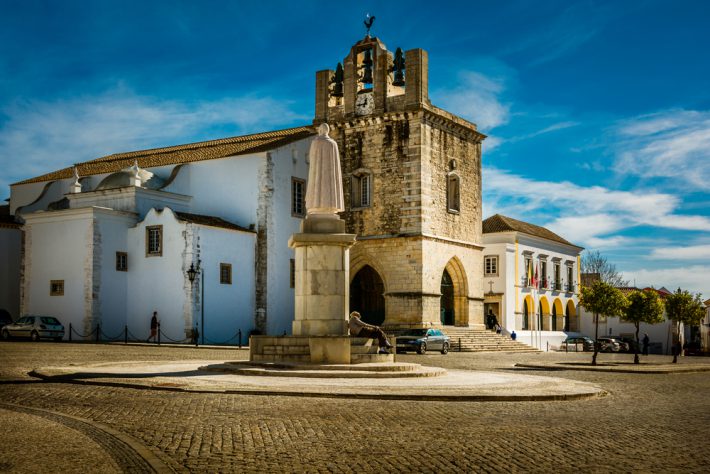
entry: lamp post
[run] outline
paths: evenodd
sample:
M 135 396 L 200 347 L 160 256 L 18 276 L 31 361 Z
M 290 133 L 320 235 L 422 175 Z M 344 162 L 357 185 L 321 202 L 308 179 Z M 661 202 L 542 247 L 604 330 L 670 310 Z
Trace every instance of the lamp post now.
M 205 330 L 204 323 L 204 277 L 203 271 L 200 264 L 200 259 L 197 263 L 197 269 L 192 262 L 190 267 L 186 272 L 191 283 L 192 286 L 198 273 L 201 275 L 201 279 L 200 283 L 201 289 L 201 328 L 199 336 L 201 337 L 201 342 L 204 346 L 204 334 Z

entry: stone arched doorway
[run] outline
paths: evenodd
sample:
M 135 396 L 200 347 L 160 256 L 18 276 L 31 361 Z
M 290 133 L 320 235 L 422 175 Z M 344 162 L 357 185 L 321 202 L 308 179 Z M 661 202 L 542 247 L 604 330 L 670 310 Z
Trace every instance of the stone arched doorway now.
M 440 319 L 442 324 L 447 325 L 457 325 L 464 326 L 469 324 L 468 307 L 468 284 L 465 271 L 463 266 L 457 257 L 453 257 L 447 264 L 442 273 L 440 292 L 441 290 Z
M 384 283 L 382 279 L 377 272 L 370 265 L 366 265 L 357 272 L 350 285 L 350 311 L 358 311 L 361 315 L 363 321 L 370 324 L 380 325 L 384 322 L 385 314 Z
M 441 323 L 444 325 L 455 325 L 454 284 L 448 272 L 444 270 L 441 280 L 441 288 L 440 317 Z

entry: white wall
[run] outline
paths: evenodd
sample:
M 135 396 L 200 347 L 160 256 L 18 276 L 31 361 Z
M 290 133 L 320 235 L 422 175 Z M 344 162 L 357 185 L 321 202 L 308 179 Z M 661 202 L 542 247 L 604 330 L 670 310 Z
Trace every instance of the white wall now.
M 639 339 L 642 339 L 644 334 L 648 333 L 651 344 L 658 343 L 662 343 L 662 354 L 670 354 L 670 344 L 672 344 L 672 322 L 664 318 L 664 322 L 653 325 L 642 323 L 640 324 Z M 607 318 L 605 317 L 600 317 L 599 324 L 599 337 L 612 335 L 617 336 L 630 336 L 635 337 L 635 325 L 632 323 L 624 322 L 618 317 Z M 580 307 L 580 315 L 582 327 L 580 332 L 584 335 L 594 339 L 595 333 L 595 326 L 593 314 Z
M 134 226 L 137 221 L 136 217 L 117 213 L 113 214 L 103 213 L 97 220 L 95 230 L 99 235 L 100 242 L 95 244 L 99 264 L 95 271 L 99 272 L 94 282 L 98 308 L 97 312 L 100 318 L 102 332 L 106 338 L 114 339 L 118 337 L 123 338 L 124 327 L 127 323 L 126 319 L 128 279 L 137 277 L 132 268 L 132 263 L 139 256 L 134 252 L 129 252 L 127 241 L 128 229 Z M 116 271 L 116 252 L 128 252 L 128 272 Z
M 203 274 L 205 279 L 204 304 L 204 330 L 205 343 L 221 343 L 238 344 L 237 332 L 241 329 L 242 336 L 241 343 L 246 345 L 250 331 L 254 328 L 255 296 L 255 257 L 256 233 L 222 229 L 213 227 L 193 225 L 198 235 Z M 232 264 L 232 284 L 220 284 L 220 263 Z M 195 301 L 199 302 L 200 281 L 195 286 Z M 198 308 L 194 313 L 202 328 L 202 320 Z
M 169 339 L 163 338 L 163 342 L 167 342 L 171 339 L 181 341 L 187 338 L 186 331 L 192 327 L 191 321 L 185 321 L 184 305 L 188 304 L 191 290 L 189 281 L 185 272 L 189 266 L 185 267 L 183 254 L 192 255 L 191 242 L 186 242 L 184 234 L 186 227 L 183 223 L 178 222 L 169 208 L 165 208 L 161 213 L 151 209 L 146 215 L 145 219 L 127 231 L 127 243 L 129 256 L 130 276 L 127 288 L 127 320 L 130 332 L 138 339 L 148 338 L 150 331 L 150 321 L 153 311 L 157 311 L 162 331 Z M 163 247 L 161 256 L 146 256 L 146 226 L 163 225 Z
M 301 218 L 291 217 L 291 177 L 308 180 L 308 164 L 306 160 L 312 138 L 308 138 L 277 149 L 270 153 L 273 164 L 273 189 L 272 218 L 269 222 L 268 241 L 268 255 L 267 286 L 268 290 L 267 333 L 277 335 L 285 333 L 291 334 L 294 311 L 294 289 L 290 287 L 290 259 L 294 258 L 294 251 L 288 247 L 288 240 L 292 234 L 300 232 Z
M 23 314 L 30 314 L 55 316 L 63 323 L 66 329 L 65 339 L 69 339 L 69 328 L 70 322 L 78 333 L 87 334 L 93 330 L 91 315 L 91 270 L 93 263 L 91 251 L 93 238 L 93 209 L 87 209 L 37 213 L 28 215 L 24 228 L 26 234 L 25 253 L 25 291 L 23 299 Z M 64 296 L 50 296 L 50 280 L 64 280 Z
M 0 309 L 4 309 L 9 312 L 13 319 L 17 320 L 20 315 L 20 281 L 21 249 L 22 233 L 19 228 L 0 227 Z

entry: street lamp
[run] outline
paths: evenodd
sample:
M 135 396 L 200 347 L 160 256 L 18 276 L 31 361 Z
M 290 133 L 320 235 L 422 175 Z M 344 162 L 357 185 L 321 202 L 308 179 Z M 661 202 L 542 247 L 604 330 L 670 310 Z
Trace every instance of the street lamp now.
M 198 260 L 196 269 L 193 262 L 190 267 L 186 272 L 190 282 L 193 284 L 198 273 L 201 275 L 201 326 L 202 328 L 200 334 L 201 338 L 201 342 L 204 346 L 204 333 L 205 329 L 204 324 L 204 278 L 203 271 L 200 265 L 201 260 Z

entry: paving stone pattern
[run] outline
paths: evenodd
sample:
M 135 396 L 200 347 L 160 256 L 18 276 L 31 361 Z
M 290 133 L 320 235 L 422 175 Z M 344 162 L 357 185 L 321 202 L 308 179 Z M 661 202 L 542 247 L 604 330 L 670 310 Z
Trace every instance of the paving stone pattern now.
M 32 408 L 47 409 L 100 423 L 132 436 L 170 461 L 174 469 L 196 472 L 366 472 L 375 471 L 404 472 L 709 472 L 706 441 L 710 432 L 710 412 L 707 408 L 710 391 L 710 373 L 664 374 L 621 374 L 598 372 L 555 372 L 550 375 L 600 383 L 610 396 L 592 400 L 561 402 L 433 402 L 352 400 L 275 396 L 220 395 L 44 383 L 15 383 L 29 380 L 26 372 L 35 367 L 57 364 L 129 360 L 244 359 L 245 351 L 65 344 L 4 343 L 0 345 L 0 401 Z M 404 356 L 398 360 L 452 368 L 511 370 L 513 363 L 546 360 L 586 360 L 591 354 L 457 353 L 448 355 Z M 634 357 L 626 355 L 599 355 L 603 358 Z M 61 456 L 62 445 L 50 446 Z M 681 363 L 696 363 L 694 359 L 682 358 Z

